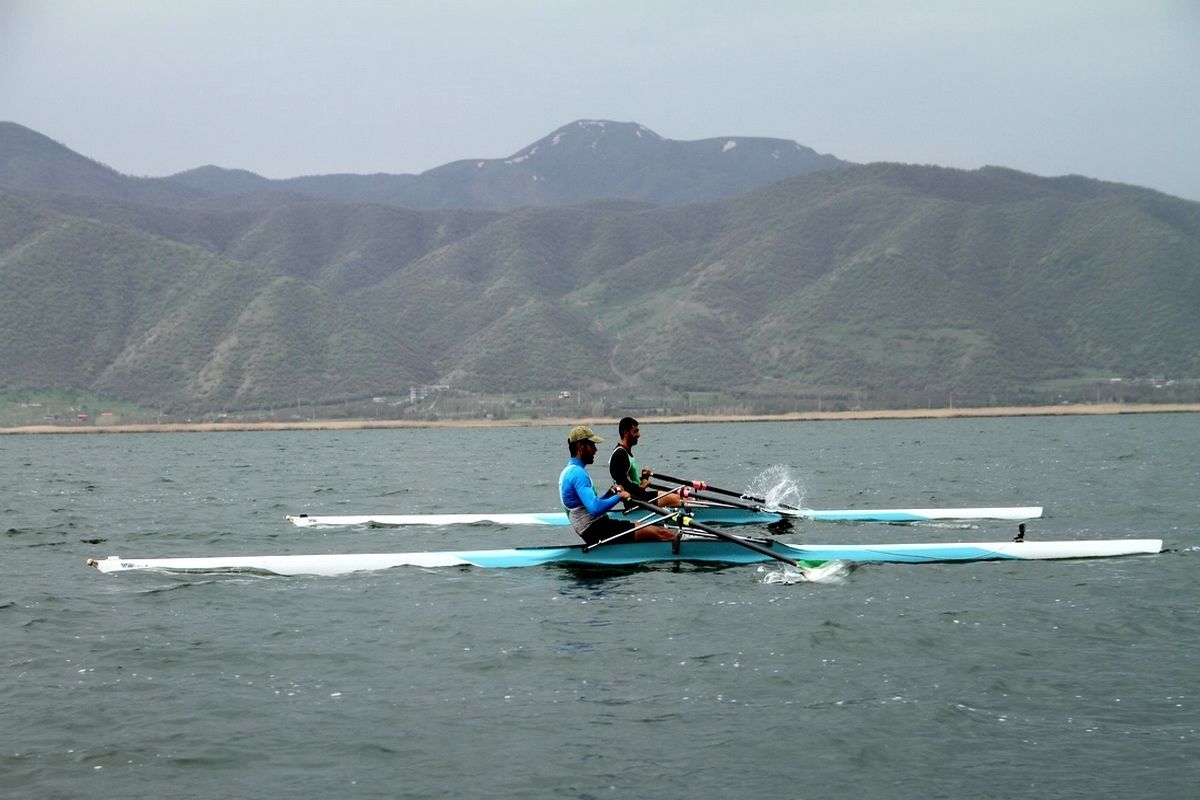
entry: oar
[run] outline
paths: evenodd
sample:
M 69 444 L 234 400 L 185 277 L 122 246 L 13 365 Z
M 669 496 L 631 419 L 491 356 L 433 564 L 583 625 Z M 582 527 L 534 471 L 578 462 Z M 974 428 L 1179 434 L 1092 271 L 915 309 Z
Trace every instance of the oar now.
M 673 477 L 660 473 L 654 473 L 654 476 L 666 481 L 694 486 L 713 493 L 749 500 L 767 506 L 770 502 L 764 498 L 713 486 L 701 481 L 691 481 Z M 796 506 L 780 503 L 779 506 L 797 511 L 804 510 Z
M 695 496 L 695 490 L 689 486 L 678 485 L 674 487 L 663 485 L 648 484 L 650 487 L 662 491 L 656 498 L 655 503 L 658 504 L 664 499 L 672 495 L 678 495 L 681 502 L 687 498 Z M 632 512 L 633 508 L 625 507 L 621 513 L 628 514 Z M 668 516 L 673 512 L 659 512 L 664 513 Z M 717 502 L 725 502 L 723 501 L 714 501 Z
M 662 490 L 671 490 L 670 494 L 682 489 L 689 493 L 683 496 L 690 496 L 702 500 L 710 500 L 710 502 L 719 503 L 725 506 L 733 507 L 756 512 L 766 513 L 770 513 L 768 509 L 761 505 L 752 505 L 735 501 L 721 499 L 701 497 L 693 492 L 691 486 L 679 486 L 672 490 L 670 486 L 663 484 L 656 484 L 652 482 L 648 485 L 652 488 Z M 705 486 L 702 481 L 693 483 L 699 486 L 699 491 L 703 491 Z
M 801 568 L 797 561 L 751 541 L 735 536 L 697 522 L 690 517 L 680 512 L 675 512 L 665 516 L 673 518 L 677 523 L 685 527 L 695 528 L 711 535 L 742 546 L 795 567 Z M 656 513 L 663 513 L 662 508 L 635 498 L 631 498 L 631 502 L 649 511 Z

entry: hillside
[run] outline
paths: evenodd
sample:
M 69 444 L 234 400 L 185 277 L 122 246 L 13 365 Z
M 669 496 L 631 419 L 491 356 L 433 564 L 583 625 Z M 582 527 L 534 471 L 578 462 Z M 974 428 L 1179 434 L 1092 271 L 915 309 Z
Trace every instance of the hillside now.
M 1030 383 L 1090 376 L 1197 375 L 1200 371 L 1200 206 L 1144 191 L 1077 179 L 1049 180 L 998 169 L 971 172 L 877 164 L 791 179 L 725 203 L 676 209 L 600 210 L 585 207 L 517 212 L 403 270 L 361 299 L 376 314 L 388 308 L 420 326 L 435 352 L 451 354 L 437 371 L 474 390 L 516 389 L 542 360 L 492 359 L 492 373 L 455 361 L 464 330 L 483 342 L 514 339 L 513 317 L 533 296 L 569 313 L 576 323 L 543 346 L 552 349 L 586 331 L 591 367 L 559 374 L 561 385 L 591 374 L 594 388 L 662 383 L 680 390 L 805 391 L 813 387 L 904 394 L 915 400 L 935 395 L 1020 397 Z
M 0 352 L 0 374 L 3 387 L 77 387 L 154 406 L 176 409 L 220 409 L 235 406 L 280 404 L 313 397 L 313 381 L 335 387 L 338 396 L 383 391 L 398 393 L 433 376 L 421 367 L 428 358 L 407 359 L 413 346 L 395 331 L 354 323 L 353 310 L 312 284 L 251 263 L 233 260 L 123 226 L 76 218 L 59 218 L 0 257 L 0 335 L 7 344 Z M 0 225 L 6 227 L 13 214 L 4 212 Z
M 407 394 L 411 385 L 440 384 L 486 395 L 576 389 L 615 400 L 666 392 L 712 393 L 791 408 L 802 398 L 871 398 L 894 405 L 1018 403 L 1052 400 L 1061 389 L 1153 377 L 1195 386 L 1200 377 L 1200 205 L 1150 191 L 1077 177 L 1044 178 L 995 167 L 974 171 L 882 164 L 809 172 L 713 202 L 682 205 L 611 201 L 529 206 L 512 211 L 422 210 L 266 192 L 253 202 L 178 204 L 117 191 L 121 177 L 34 140 L 68 176 L 49 192 L 31 188 L 26 177 L 0 193 L 0 389 L 80 388 L 152 407 L 195 413 Z M 630 174 L 627 168 L 587 175 L 594 165 L 575 156 L 555 168 L 563 175 L 575 157 L 582 187 Z M 632 164 L 646 157 L 632 129 L 619 157 Z

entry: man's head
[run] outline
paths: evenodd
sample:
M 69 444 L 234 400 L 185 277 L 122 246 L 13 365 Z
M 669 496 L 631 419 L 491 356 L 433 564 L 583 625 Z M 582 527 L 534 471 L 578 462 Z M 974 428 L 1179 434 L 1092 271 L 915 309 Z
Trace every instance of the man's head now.
M 624 417 L 619 421 L 618 430 L 621 440 L 631 447 L 637 444 L 640 437 L 640 430 L 638 421 L 631 417 Z
M 603 442 L 602 438 L 597 435 L 588 426 L 577 426 L 569 432 L 567 441 L 570 454 L 578 458 L 586 464 L 593 463 L 596 451 L 596 444 Z

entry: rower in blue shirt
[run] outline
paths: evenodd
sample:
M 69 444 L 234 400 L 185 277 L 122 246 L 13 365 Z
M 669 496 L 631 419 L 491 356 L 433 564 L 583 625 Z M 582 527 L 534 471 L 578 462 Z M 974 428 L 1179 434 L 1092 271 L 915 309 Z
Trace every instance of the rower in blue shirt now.
M 652 525 L 638 528 L 635 532 L 633 521 L 612 519 L 605 515 L 622 501 L 631 498 L 626 490 L 615 484 L 602 496 L 597 496 L 586 467 L 595 461 L 596 445 L 604 440 L 586 426 L 576 426 L 568 434 L 569 459 L 559 478 L 560 497 L 574 531 L 589 545 L 621 536 L 618 541 L 639 541 L 674 540 L 676 533 L 666 528 Z

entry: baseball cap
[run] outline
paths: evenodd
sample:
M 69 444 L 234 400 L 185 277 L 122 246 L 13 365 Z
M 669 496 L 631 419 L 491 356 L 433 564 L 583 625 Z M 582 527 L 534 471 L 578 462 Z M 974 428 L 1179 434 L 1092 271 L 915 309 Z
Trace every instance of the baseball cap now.
M 572 443 L 584 440 L 589 440 L 594 443 L 600 443 L 604 440 L 594 433 L 589 427 L 583 426 L 577 426 L 570 431 L 567 439 L 568 443 Z

